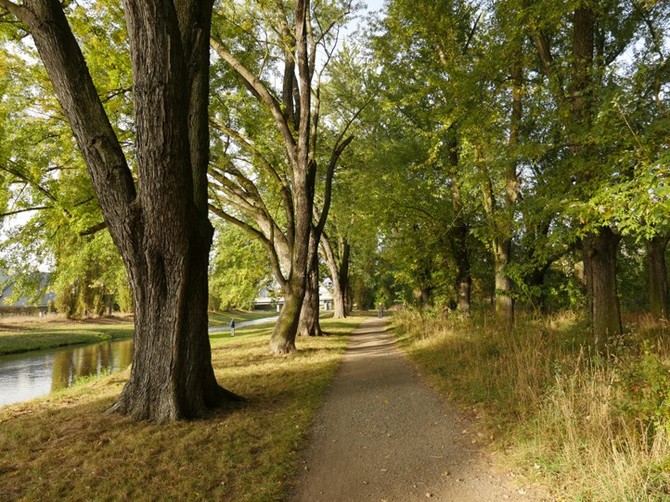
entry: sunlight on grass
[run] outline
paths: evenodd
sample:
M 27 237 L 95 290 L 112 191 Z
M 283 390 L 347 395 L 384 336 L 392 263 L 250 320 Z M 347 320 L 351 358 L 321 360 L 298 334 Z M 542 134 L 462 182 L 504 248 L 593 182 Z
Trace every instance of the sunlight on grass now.
M 119 393 L 129 372 L 107 376 L 45 398 L 0 409 L 0 482 L 3 496 L 9 499 L 48 500 L 68 499 L 91 500 L 106 498 L 117 500 L 215 500 L 268 501 L 281 499 L 290 488 L 290 480 L 296 471 L 308 428 L 338 365 L 347 340 L 347 335 L 362 319 L 352 318 L 345 321 L 323 321 L 323 326 L 332 336 L 297 340 L 300 352 L 283 358 L 268 353 L 269 328 L 241 329 L 235 338 L 219 335 L 212 337 L 212 357 L 217 378 L 226 388 L 245 397 L 247 401 L 215 412 L 205 419 L 157 426 L 150 423 L 136 423 L 120 416 L 104 414 Z
M 132 326 L 99 329 L 99 328 L 92 329 L 88 327 L 74 326 L 66 328 L 42 330 L 23 333 L 0 333 L 0 355 L 9 354 L 74 345 L 95 343 L 123 338 L 129 338 L 133 336 L 134 330 Z
M 0 318 L 0 355 L 11 354 L 74 345 L 87 344 L 132 337 L 134 333 L 133 319 L 131 315 L 121 315 L 97 317 L 78 321 L 65 318 L 61 315 L 51 314 L 43 318 L 32 316 L 19 316 Z M 209 327 L 228 327 L 230 321 L 233 317 L 237 323 L 266 318 L 274 319 L 277 314 L 271 311 L 235 311 L 231 312 L 209 312 Z M 268 323 L 275 322 L 269 319 Z
M 586 325 L 572 312 L 541 319 L 521 318 L 513 331 L 498 330 L 491 315 L 475 312 L 471 318 L 454 316 L 448 317 L 408 311 L 397 314 L 394 320 L 399 343 L 424 370 L 431 384 L 455 401 L 482 417 L 487 434 L 512 468 L 549 484 L 560 500 L 619 501 L 670 499 L 670 350 L 663 325 L 644 318 L 628 320 L 629 334 L 612 340 L 605 357 L 592 350 Z
M 275 317 L 279 314 L 271 310 L 246 311 L 238 310 L 228 312 L 217 312 L 211 311 L 208 313 L 209 323 L 210 326 L 229 326 L 230 320 L 234 318 L 237 323 L 242 322 L 265 318 L 270 318 Z

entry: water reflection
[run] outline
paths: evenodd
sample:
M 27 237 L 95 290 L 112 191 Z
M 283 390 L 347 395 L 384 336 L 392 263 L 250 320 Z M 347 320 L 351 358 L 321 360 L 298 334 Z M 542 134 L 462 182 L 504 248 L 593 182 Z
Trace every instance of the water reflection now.
M 117 372 L 126 368 L 132 361 L 132 339 L 117 341 L 79 347 L 54 350 L 0 357 L 0 406 L 32 399 L 66 387 L 72 386 L 77 378 L 94 375 Z

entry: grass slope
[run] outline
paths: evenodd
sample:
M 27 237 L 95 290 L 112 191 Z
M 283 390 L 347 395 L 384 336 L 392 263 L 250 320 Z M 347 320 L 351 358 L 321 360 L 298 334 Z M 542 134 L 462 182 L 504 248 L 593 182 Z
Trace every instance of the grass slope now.
M 131 316 L 116 316 L 93 318 L 80 321 L 70 320 L 58 315 L 50 315 L 44 318 L 30 317 L 12 317 L 0 319 L 0 355 L 11 354 L 73 345 L 94 343 L 122 338 L 132 337 L 134 333 L 133 320 Z M 232 317 L 238 322 L 253 320 L 275 316 L 274 312 L 260 311 L 236 311 L 223 313 L 209 312 L 209 326 L 228 326 Z
M 438 390 L 481 417 L 485 432 L 505 460 L 518 472 L 538 479 L 552 488 L 557 500 L 624 502 L 670 500 L 670 339 L 665 324 L 643 318 L 627 320 L 628 334 L 612 339 L 606 356 L 596 354 L 590 343 L 588 326 L 577 315 L 570 313 L 538 319 L 521 318 L 513 331 L 498 329 L 490 312 L 474 313 L 471 318 L 445 317 L 408 311 L 395 316 L 396 332 L 401 345 Z
M 269 501 L 282 499 L 290 488 L 290 481 L 299 466 L 299 452 L 303 448 L 307 430 L 339 363 L 349 334 L 362 319 L 352 318 L 342 321 L 323 320 L 322 325 L 331 336 L 298 340 L 299 352 L 284 358 L 268 354 L 269 327 L 240 329 L 235 339 L 223 334 L 212 336 L 212 357 L 217 378 L 225 387 L 246 398 L 245 402 L 214 413 L 206 419 L 160 425 L 133 422 L 121 416 L 105 414 L 122 388 L 128 373 L 108 376 L 45 398 L 0 409 L 0 500 L 214 500 Z

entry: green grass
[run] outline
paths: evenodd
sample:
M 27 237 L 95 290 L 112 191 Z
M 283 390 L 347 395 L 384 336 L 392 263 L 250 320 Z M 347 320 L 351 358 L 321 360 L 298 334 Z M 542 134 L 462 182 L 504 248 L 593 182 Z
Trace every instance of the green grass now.
M 670 345 L 665 324 L 642 318 L 627 320 L 628 334 L 612 339 L 605 357 L 596 353 L 591 345 L 587 327 L 580 317 L 571 313 L 535 319 L 521 317 L 513 331 L 498 329 L 490 312 L 476 313 L 470 318 L 430 316 L 410 311 L 395 316 L 396 331 L 400 344 L 424 371 L 429 381 L 441 392 L 482 418 L 482 424 L 494 445 L 517 472 L 540 480 L 551 488 L 558 500 L 591 501 L 670 501 Z
M 128 325 L 101 327 L 103 326 L 80 326 L 74 325 L 56 329 L 48 327 L 40 328 L 33 328 L 19 332 L 0 332 L 0 355 L 10 354 L 73 345 L 94 343 L 122 338 L 132 337 L 134 330 L 132 324 Z
M 284 500 L 291 487 L 291 482 L 300 466 L 300 453 L 305 445 L 307 431 L 340 361 L 349 334 L 361 319 L 352 318 L 345 321 L 323 321 L 323 326 L 332 336 L 296 340 L 300 352 L 285 357 L 271 356 L 268 350 L 270 328 L 242 328 L 234 339 L 222 333 L 212 336 L 212 359 L 218 381 L 228 389 L 245 397 L 246 401 L 214 412 L 205 419 L 161 425 L 132 421 L 123 417 L 103 413 L 112 405 L 127 377 L 125 373 L 100 378 L 45 398 L 0 409 L 0 498 L 9 500 L 204 500 L 269 501 Z
M 232 318 L 235 318 L 236 323 L 259 319 L 276 317 L 278 314 L 273 311 L 243 311 L 236 310 L 228 312 L 217 312 L 209 311 L 209 323 L 210 327 L 217 326 L 228 326 Z
M 89 319 L 82 321 L 68 320 L 60 316 L 49 316 L 45 318 L 29 317 L 0 319 L 0 355 L 4 355 L 74 345 L 95 343 L 123 338 L 133 337 L 134 332 L 132 317 L 106 317 Z M 209 313 L 209 326 L 228 326 L 231 318 L 235 318 L 236 322 L 240 322 L 276 316 L 276 313 L 265 311 L 235 311 L 222 313 L 214 312 Z

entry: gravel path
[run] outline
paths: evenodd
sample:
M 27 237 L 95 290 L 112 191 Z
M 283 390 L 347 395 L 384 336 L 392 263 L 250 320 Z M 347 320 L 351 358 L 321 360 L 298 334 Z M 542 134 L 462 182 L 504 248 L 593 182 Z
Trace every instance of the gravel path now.
M 508 476 L 493 471 L 490 460 L 473 441 L 468 420 L 443 401 L 440 396 L 421 381 L 416 369 L 396 347 L 392 335 L 385 331 L 385 321 L 378 319 L 368 319 L 352 336 L 342 364 L 316 420 L 311 443 L 306 454 L 304 472 L 298 480 L 292 501 L 396 501 L 433 500 L 461 502 L 475 501 L 542 500 L 526 489 L 513 484 Z

